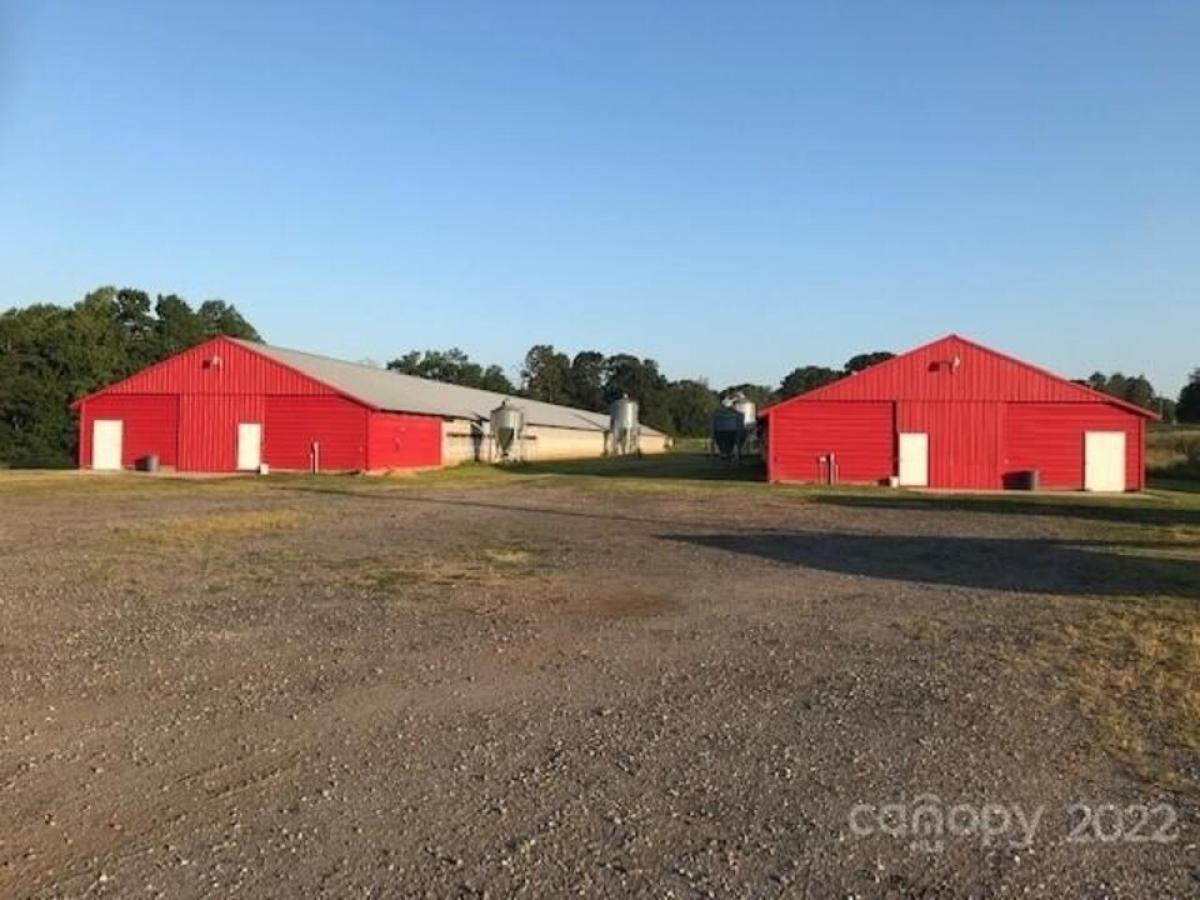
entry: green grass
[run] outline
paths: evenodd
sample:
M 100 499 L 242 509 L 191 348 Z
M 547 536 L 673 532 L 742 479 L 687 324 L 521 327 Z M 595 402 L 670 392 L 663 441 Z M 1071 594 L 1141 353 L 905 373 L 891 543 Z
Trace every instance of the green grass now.
M 1171 493 L 1175 492 L 1200 494 L 1200 478 L 1192 479 L 1185 477 L 1157 476 L 1150 476 L 1148 480 L 1150 489 L 1159 492 Z
M 1155 425 L 1148 430 L 1146 438 L 1146 465 L 1148 475 L 1152 481 L 1170 481 L 1176 483 L 1190 483 L 1200 486 L 1200 426 L 1192 425 Z
M 700 452 L 677 450 L 665 454 L 594 459 L 535 462 L 513 467 L 512 474 L 518 476 L 561 476 L 626 480 L 633 479 L 668 482 L 765 484 L 765 471 L 760 461 L 755 457 L 739 463 L 722 460 Z
M 1056 628 L 1043 629 L 1034 643 L 1022 651 L 1021 662 L 1041 667 L 1052 676 L 1065 700 L 1080 710 L 1090 724 L 1100 749 L 1127 766 L 1133 774 L 1150 783 L 1172 790 L 1194 790 L 1193 762 L 1200 749 L 1200 613 L 1194 600 L 1161 597 L 1079 601 L 1059 609 Z
M 254 479 L 239 477 L 177 477 L 128 472 L 110 473 L 97 473 L 75 470 L 13 470 L 0 470 L 0 498 L 25 496 L 34 498 L 47 494 L 73 497 L 130 495 L 141 496 L 163 493 L 182 494 L 199 492 L 216 493 L 239 492 L 253 489 Z
M 1138 510 L 1150 511 L 1197 502 L 1200 485 L 1184 478 L 1154 477 L 1149 491 L 1137 496 L 1102 497 L 1071 493 L 944 494 L 858 486 L 766 485 L 761 463 L 753 459 L 740 463 L 727 462 L 696 451 L 677 450 L 666 454 L 615 458 L 535 462 L 506 466 L 471 463 L 394 478 L 333 474 L 280 473 L 265 477 L 207 478 L 138 475 L 133 473 L 103 474 L 69 471 L 0 471 L 0 496 L 48 492 L 66 494 L 131 494 L 208 492 L 225 493 L 254 492 L 266 488 L 338 493 L 358 492 L 381 493 L 419 489 L 469 489 L 512 486 L 558 486 L 607 491 L 695 494 L 732 490 L 760 496 L 824 499 L 830 502 L 858 497 L 866 504 L 956 506 L 987 512 L 1022 512 L 1040 509 L 1085 511 L 1106 508 L 1123 511 L 1120 516 L 1136 520 Z
M 380 601 L 446 601 L 444 588 L 467 585 L 478 588 L 507 582 L 514 573 L 528 573 L 537 556 L 536 549 L 520 544 L 509 543 L 502 545 L 442 550 L 434 554 L 400 554 L 349 559 L 322 560 L 317 564 L 319 571 L 312 576 L 337 585 L 364 589 Z
M 262 510 L 230 510 L 115 526 L 112 532 L 123 540 L 135 543 L 139 546 L 158 545 L 199 545 L 210 541 L 244 537 L 299 528 L 310 520 L 310 514 L 294 509 L 266 509 Z
M 733 464 L 698 453 L 675 451 L 665 454 L 629 457 L 521 463 L 507 466 L 473 463 L 420 472 L 401 478 L 384 478 L 337 475 L 280 474 L 271 476 L 263 482 L 279 488 L 336 493 L 383 493 L 437 488 L 449 490 L 520 486 L 535 489 L 545 486 L 624 492 L 693 493 L 723 488 L 765 493 L 768 487 L 764 480 L 762 466 L 755 461 Z M 795 493 L 797 489 L 787 487 L 780 490 Z
M 523 566 L 534 560 L 534 552 L 527 549 L 514 547 L 498 548 L 481 548 L 480 555 L 488 562 L 501 567 Z
M 0 496 L 49 492 L 81 495 L 166 492 L 253 492 L 264 487 L 335 493 L 361 492 L 382 493 L 420 489 L 470 489 L 511 486 L 565 486 L 585 490 L 655 493 L 702 494 L 716 490 L 775 497 L 810 498 L 860 497 L 885 503 L 958 504 L 985 511 L 1021 511 L 1036 507 L 1094 508 L 1108 506 L 1129 510 L 1181 503 L 1186 495 L 1200 493 L 1200 483 L 1184 478 L 1152 477 L 1150 491 L 1140 496 L 1095 497 L 1074 493 L 939 494 L 858 486 L 766 485 L 761 463 L 754 459 L 733 464 L 687 448 L 665 454 L 615 458 L 535 462 L 506 466 L 471 463 L 395 478 L 332 474 L 277 473 L 267 477 L 205 478 L 51 471 L 0 471 Z

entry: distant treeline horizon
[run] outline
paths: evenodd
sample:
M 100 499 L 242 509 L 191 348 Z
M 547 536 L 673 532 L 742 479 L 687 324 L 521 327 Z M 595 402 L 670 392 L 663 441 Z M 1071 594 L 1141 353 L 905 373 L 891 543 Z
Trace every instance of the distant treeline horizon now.
M 715 389 L 704 379 L 667 379 L 656 360 L 627 353 L 606 354 L 593 350 L 579 351 L 572 356 L 546 343 L 532 346 L 522 361 L 519 383 L 514 383 L 499 365 L 476 363 L 461 349 L 411 351 L 385 364 L 392 371 L 541 401 L 601 412 L 606 411 L 614 400 L 624 395 L 637 400 L 642 423 L 676 436 L 693 437 L 707 435 L 713 410 L 723 399 L 741 395 L 762 407 L 830 382 L 895 355 L 884 351 L 857 354 L 840 369 L 809 365 L 796 368 L 775 385 L 742 382 Z
M 72 306 L 36 304 L 0 312 L 0 465 L 60 467 L 75 464 L 77 432 L 71 401 L 214 336 L 222 334 L 262 342 L 259 332 L 234 306 L 222 300 L 205 300 L 195 308 L 175 293 L 152 296 L 141 289 L 106 286 L 94 290 Z M 809 364 L 797 365 L 776 384 L 737 383 L 715 389 L 704 379 L 667 379 L 656 360 L 631 354 L 583 350 L 570 355 L 549 344 L 534 344 L 525 355 L 517 384 L 498 365 L 475 362 L 459 348 L 410 350 L 386 363 L 387 369 L 421 377 L 597 411 L 605 411 L 613 399 L 625 394 L 639 401 L 642 423 L 679 437 L 707 436 L 713 409 L 725 398 L 741 393 L 761 407 L 823 385 L 895 356 L 891 351 L 877 350 L 855 354 L 839 369 Z M 1095 372 L 1078 382 L 1161 414 L 1165 421 L 1200 422 L 1200 368 L 1196 369 L 1176 400 L 1159 395 L 1145 376 Z

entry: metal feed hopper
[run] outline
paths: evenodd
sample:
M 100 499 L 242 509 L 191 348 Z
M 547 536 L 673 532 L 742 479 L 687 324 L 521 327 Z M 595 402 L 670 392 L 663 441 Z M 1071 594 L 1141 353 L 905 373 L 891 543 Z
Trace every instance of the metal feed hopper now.
M 490 415 L 491 433 L 494 449 L 493 459 L 497 462 L 516 462 L 523 459 L 525 419 L 523 410 L 512 405 L 506 400 L 498 407 L 492 410 Z
M 626 396 L 622 396 L 613 402 L 610 408 L 610 446 L 613 455 L 625 455 L 637 453 L 639 449 L 639 439 L 638 402 Z
M 739 458 L 757 451 L 757 435 L 756 404 L 740 393 L 732 397 L 726 398 L 713 414 L 711 424 L 711 442 L 713 451 L 723 459 Z

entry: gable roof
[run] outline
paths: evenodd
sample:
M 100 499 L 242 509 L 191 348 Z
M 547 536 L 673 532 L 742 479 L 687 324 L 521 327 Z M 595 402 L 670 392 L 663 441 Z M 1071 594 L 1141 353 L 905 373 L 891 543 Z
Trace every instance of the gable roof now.
M 229 338 L 233 342 L 330 386 L 345 395 L 382 410 L 425 414 L 482 421 L 488 419 L 492 410 L 506 400 L 512 405 L 523 410 L 527 424 L 605 432 L 610 426 L 610 417 L 606 414 L 427 379 L 286 348 Z M 660 434 L 656 430 L 642 426 L 647 433 Z
M 590 431 L 607 431 L 610 426 L 609 414 L 528 399 L 523 397 L 445 383 L 309 353 L 220 335 L 165 358 L 129 376 L 76 399 L 70 406 L 77 410 L 87 400 L 108 393 L 178 393 L 179 363 L 218 343 L 227 343 L 272 363 L 287 382 L 286 393 L 335 393 L 378 410 L 487 421 L 492 410 L 504 402 L 524 410 L 527 424 Z M 643 433 L 659 436 L 663 433 L 642 424 Z
M 1072 381 L 956 334 L 949 334 L 860 371 L 775 404 L 763 410 L 760 415 L 768 416 L 788 405 L 819 400 L 975 400 L 1009 402 L 1081 402 L 1109 404 L 1150 419 L 1158 419 L 1157 413 Z

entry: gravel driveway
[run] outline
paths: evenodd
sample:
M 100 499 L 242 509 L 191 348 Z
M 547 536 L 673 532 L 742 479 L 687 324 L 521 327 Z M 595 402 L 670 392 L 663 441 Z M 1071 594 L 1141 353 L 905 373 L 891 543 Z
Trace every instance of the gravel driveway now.
M 1193 896 L 1200 894 L 1195 795 L 1135 779 L 1097 743 L 1093 727 L 1026 653 L 1079 606 L 1162 588 L 1163 569 L 1095 568 L 1104 541 L 1072 517 L 813 501 L 767 492 L 659 493 L 552 484 L 357 491 L 350 479 L 297 482 L 134 482 L 9 491 L 0 506 L 0 896 L 653 896 L 658 897 Z

